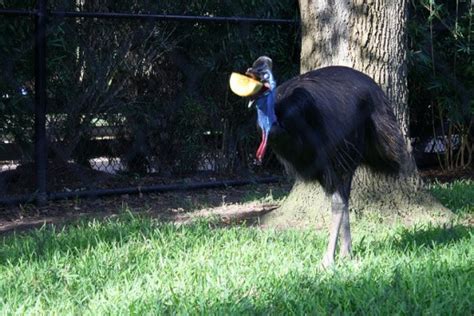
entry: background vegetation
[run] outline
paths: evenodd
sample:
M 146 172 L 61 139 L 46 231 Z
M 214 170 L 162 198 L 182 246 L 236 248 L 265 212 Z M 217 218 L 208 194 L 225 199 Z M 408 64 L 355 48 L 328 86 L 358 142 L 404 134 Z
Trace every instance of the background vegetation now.
M 253 161 L 258 135 L 255 128 L 254 112 L 247 109 L 245 102 L 228 91 L 228 77 L 231 71 L 244 71 L 257 56 L 264 54 L 273 57 L 277 79 L 281 82 L 298 73 L 299 55 L 298 27 L 267 25 L 186 23 L 143 21 L 51 18 L 48 31 L 48 131 L 50 156 L 56 163 L 73 161 L 89 168 L 91 158 L 106 156 L 111 164 L 114 158 L 120 158 L 126 171 L 136 174 L 155 172 L 165 176 L 207 170 L 240 173 L 258 170 Z M 450 170 L 470 167 L 473 154 L 474 71 L 473 56 L 473 7 L 468 1 L 428 0 L 412 0 L 410 6 L 409 41 L 409 79 L 411 122 L 411 133 L 420 165 L 439 166 Z M 15 144 L 21 163 L 31 162 L 33 115 L 33 20 L 25 17 L 2 17 L 0 24 L 0 132 L 3 141 L 0 150 Z M 214 1 L 161 2 L 151 1 L 70 1 L 50 0 L 50 9 L 110 12 L 145 12 L 207 16 L 247 16 L 270 18 L 298 19 L 297 0 L 270 1 L 263 3 L 252 1 Z M 1 0 L 1 8 L 33 8 L 34 1 Z M 431 161 L 424 151 L 438 145 L 439 155 L 433 154 Z M 278 166 L 270 155 L 265 167 Z
M 245 71 L 251 61 L 263 53 L 275 59 L 277 78 L 282 81 L 297 73 L 299 43 L 296 29 L 288 26 L 270 25 L 266 26 L 142 21 L 79 19 L 51 19 L 48 32 L 48 61 L 49 131 L 52 156 L 67 161 L 72 158 L 86 165 L 89 158 L 98 155 L 97 146 L 103 155 L 123 158 L 130 171 L 141 173 L 152 170 L 175 173 L 193 171 L 205 160 L 217 171 L 236 171 L 251 168 L 256 132 L 252 118 L 254 113 L 248 110 L 243 100 L 228 92 L 228 77 L 232 71 Z M 132 4 L 128 1 L 84 1 L 79 6 L 59 1 L 49 1 L 51 8 L 55 9 L 112 12 L 151 12 L 205 16 L 249 16 L 265 18 L 276 17 L 296 20 L 297 14 L 296 1 L 289 0 L 269 3 L 263 7 L 260 3 L 245 1 L 230 1 L 158 2 L 136 1 Z M 32 23 L 27 19 L 7 18 L 0 25 L 3 34 L 12 34 L 4 39 L 0 54 L 7 70 L 1 79 L 3 90 L 14 96 L 18 88 L 26 86 L 32 93 L 32 86 L 25 83 L 33 81 L 31 56 Z M 18 133 L 26 123 L 15 115 L 13 124 L 1 124 L 12 138 L 26 144 L 31 143 L 31 133 Z M 95 134 L 98 126 L 108 134 L 117 136 L 116 140 L 99 142 Z M 25 116 L 32 120 L 31 99 L 18 96 L 7 103 L 22 102 L 29 104 Z M 14 1 L 2 1 L 4 7 L 18 7 Z M 96 138 L 94 143 L 90 143 L 91 136 Z M 7 79 L 15 76 L 14 82 Z
M 409 53 L 409 87 L 410 95 L 409 99 L 411 114 L 411 130 L 412 136 L 417 137 L 419 148 L 426 147 L 430 149 L 444 149 L 436 159 L 436 164 L 444 169 L 451 170 L 469 167 L 473 163 L 474 145 L 474 15 L 474 6 L 468 1 L 415 0 L 411 2 L 411 16 L 409 24 L 409 38 L 411 49 Z M 432 136 L 437 142 L 426 143 Z

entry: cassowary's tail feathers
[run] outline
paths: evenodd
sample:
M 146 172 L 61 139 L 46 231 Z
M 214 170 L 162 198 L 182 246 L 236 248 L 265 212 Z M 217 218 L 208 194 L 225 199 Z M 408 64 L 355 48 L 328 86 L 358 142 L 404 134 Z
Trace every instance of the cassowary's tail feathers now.
M 396 118 L 388 102 L 387 98 L 383 95 L 379 95 L 373 99 L 374 105 L 374 111 L 371 116 L 368 126 L 367 137 L 369 143 L 366 150 L 365 163 L 372 169 L 376 171 L 388 174 L 395 174 L 399 173 L 407 158 L 407 149 L 405 141 Z

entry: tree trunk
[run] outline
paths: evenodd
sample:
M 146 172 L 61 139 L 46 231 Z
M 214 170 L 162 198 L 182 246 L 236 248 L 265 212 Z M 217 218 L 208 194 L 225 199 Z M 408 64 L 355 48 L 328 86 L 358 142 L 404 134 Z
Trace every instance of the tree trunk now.
M 391 103 L 407 142 L 407 151 L 411 152 L 408 136 L 408 116 L 407 101 L 408 93 L 406 77 L 407 72 L 406 55 L 406 25 L 408 0 L 299 0 L 302 28 L 301 73 L 329 65 L 342 65 L 352 67 L 372 77 L 385 91 Z M 427 192 L 418 175 L 413 158 L 409 158 L 398 178 L 376 174 L 362 167 L 357 170 L 352 183 L 350 207 L 353 214 L 374 217 L 379 221 L 400 221 L 411 223 L 428 220 L 445 222 L 451 218 L 451 213 L 442 206 Z M 328 225 L 330 203 L 319 184 L 296 183 L 289 195 L 280 208 L 263 218 L 263 224 L 271 226 L 316 226 L 321 228 Z

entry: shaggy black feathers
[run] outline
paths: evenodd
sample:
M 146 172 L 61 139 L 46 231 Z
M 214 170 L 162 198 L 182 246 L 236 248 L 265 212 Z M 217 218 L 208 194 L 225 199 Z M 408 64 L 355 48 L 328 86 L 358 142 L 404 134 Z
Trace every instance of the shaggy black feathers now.
M 276 93 L 275 111 L 278 123 L 271 128 L 269 136 L 269 143 L 287 170 L 303 180 L 318 180 L 327 193 L 333 193 L 340 183 L 351 177 L 358 166 L 364 164 L 377 171 L 385 173 L 398 173 L 406 153 L 405 143 L 396 119 L 382 90 L 371 78 L 351 68 L 336 66 L 332 66 L 312 71 L 294 78 L 277 87 Z

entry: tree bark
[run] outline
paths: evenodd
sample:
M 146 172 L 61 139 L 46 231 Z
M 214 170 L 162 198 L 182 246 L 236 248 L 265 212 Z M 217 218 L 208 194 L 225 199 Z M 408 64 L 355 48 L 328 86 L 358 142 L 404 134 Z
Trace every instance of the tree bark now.
M 379 221 L 401 221 L 411 223 L 429 220 L 445 222 L 451 219 L 451 212 L 438 203 L 427 191 L 419 177 L 412 155 L 408 134 L 408 115 L 407 100 L 408 94 L 407 81 L 406 42 L 407 0 L 299 0 L 302 28 L 301 73 L 329 65 L 340 65 L 352 67 L 372 77 L 386 92 L 407 142 L 408 158 L 401 174 L 396 177 L 382 176 L 361 166 L 356 172 L 352 185 L 350 208 L 353 214 L 374 217 Z M 324 227 L 328 224 L 330 202 L 319 185 L 312 183 L 296 183 L 289 195 L 278 210 L 268 214 L 263 219 L 263 224 L 271 226 L 309 226 Z

